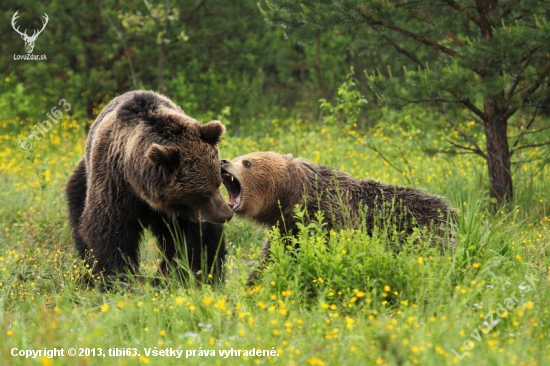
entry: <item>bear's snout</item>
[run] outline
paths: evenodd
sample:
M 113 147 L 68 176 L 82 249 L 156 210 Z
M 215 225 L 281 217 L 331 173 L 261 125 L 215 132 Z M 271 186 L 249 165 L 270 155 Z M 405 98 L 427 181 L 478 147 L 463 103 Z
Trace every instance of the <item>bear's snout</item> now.
M 233 215 L 233 212 L 229 205 L 226 203 L 219 189 L 207 202 L 198 208 L 199 216 L 200 217 L 209 222 L 218 223 L 224 223 L 230 221 Z
M 222 159 L 221 162 L 221 164 L 222 166 L 230 164 L 230 161 L 226 159 Z

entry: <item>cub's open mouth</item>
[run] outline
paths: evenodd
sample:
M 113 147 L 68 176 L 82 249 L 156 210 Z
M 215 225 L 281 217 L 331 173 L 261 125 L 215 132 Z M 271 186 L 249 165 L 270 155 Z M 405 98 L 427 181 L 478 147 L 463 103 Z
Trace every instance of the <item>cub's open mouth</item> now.
M 227 190 L 229 195 L 229 200 L 228 204 L 234 212 L 240 205 L 242 201 L 242 190 L 241 185 L 237 178 L 236 178 L 229 172 L 222 168 L 222 177 L 223 183 Z

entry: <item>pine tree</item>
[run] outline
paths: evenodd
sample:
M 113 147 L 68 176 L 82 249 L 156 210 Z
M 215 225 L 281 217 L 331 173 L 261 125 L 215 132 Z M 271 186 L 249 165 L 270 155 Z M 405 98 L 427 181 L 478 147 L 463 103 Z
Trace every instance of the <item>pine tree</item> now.
M 545 0 L 470 0 L 466 1 L 444 0 L 399 1 L 379 0 L 364 1 L 358 0 L 318 1 L 270 0 L 262 7 L 263 13 L 269 22 L 283 26 L 287 34 L 305 41 L 324 31 L 351 34 L 368 42 L 373 47 L 380 47 L 399 56 L 404 70 L 393 76 L 391 70 L 368 72 L 369 86 L 383 98 L 394 103 L 426 103 L 440 107 L 452 129 L 461 137 L 452 143 L 458 148 L 470 151 L 484 158 L 487 162 L 491 197 L 499 203 L 508 202 L 513 196 L 513 188 L 511 166 L 513 153 L 528 148 L 538 148 L 550 144 L 547 140 L 532 139 L 535 125 L 540 130 L 547 128 L 537 117 L 547 108 L 550 79 L 550 2 Z M 481 146 L 453 120 L 447 109 L 471 115 L 484 130 L 485 146 Z M 513 136 L 509 133 L 512 127 L 516 128 Z M 518 125 L 512 126 L 513 117 Z M 521 118 L 516 116 L 521 110 Z

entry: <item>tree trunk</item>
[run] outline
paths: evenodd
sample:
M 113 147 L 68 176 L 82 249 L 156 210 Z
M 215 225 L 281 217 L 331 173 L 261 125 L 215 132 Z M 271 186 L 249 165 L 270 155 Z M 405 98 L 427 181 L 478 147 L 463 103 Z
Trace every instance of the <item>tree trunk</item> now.
M 317 81 L 318 97 L 320 99 L 323 95 L 323 90 L 321 76 L 321 65 L 320 48 L 320 44 L 319 35 L 316 40 L 316 55 L 315 68 Z
M 499 110 L 495 101 L 485 100 L 485 114 L 484 122 L 487 151 L 487 161 L 489 177 L 490 191 L 490 196 L 496 200 L 497 204 L 508 202 L 513 198 L 513 189 L 510 158 L 510 152 L 507 137 L 507 120 L 505 116 L 504 110 Z
M 166 8 L 166 14 L 164 18 L 158 19 L 159 23 L 163 24 L 163 28 L 160 46 L 159 48 L 158 65 L 158 72 L 159 90 L 161 94 L 167 94 L 167 88 L 164 80 L 163 71 L 163 66 L 166 49 L 166 41 L 165 41 L 168 36 L 168 30 L 169 22 L 168 16 L 171 11 L 171 5 L 170 0 L 166 0 L 165 4 Z

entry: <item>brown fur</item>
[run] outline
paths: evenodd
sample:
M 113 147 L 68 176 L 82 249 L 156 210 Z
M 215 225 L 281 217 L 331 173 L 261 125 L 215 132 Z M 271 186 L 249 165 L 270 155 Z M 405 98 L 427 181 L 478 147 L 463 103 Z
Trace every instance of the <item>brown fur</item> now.
M 222 160 L 222 177 L 230 195 L 230 204 L 237 215 L 254 220 L 269 227 L 277 226 L 281 233 L 293 235 L 297 233 L 297 219 L 294 214 L 294 208 L 298 203 L 305 207 L 307 220 L 313 219 L 318 211 L 323 212 L 327 230 L 340 226 L 358 228 L 364 220 L 368 230 L 372 230 L 376 223 L 377 216 L 388 217 L 394 223 L 399 231 L 410 234 L 415 227 L 427 227 L 439 237 L 443 237 L 448 224 L 455 220 L 455 209 L 442 198 L 414 188 L 389 185 L 368 179 L 362 180 L 355 179 L 344 172 L 287 155 L 282 155 L 271 152 L 257 152 L 235 158 L 231 162 Z M 261 259 L 266 260 L 269 255 L 269 242 L 262 249 Z M 256 277 L 258 271 L 253 271 L 249 283 Z M 237 196 L 240 187 L 240 202 Z
M 221 277 L 221 263 L 226 252 L 222 242 L 222 224 L 232 218 L 232 213 L 220 193 L 221 180 L 217 144 L 225 128 L 217 120 L 203 125 L 187 115 L 169 99 L 157 93 L 144 91 L 132 91 L 115 98 L 100 114 L 91 127 L 87 140 L 85 156 L 79 163 L 67 185 L 66 193 L 68 198 L 70 222 L 76 246 L 82 258 L 87 258 L 94 274 L 110 275 L 128 270 L 135 272 L 139 261 L 139 241 L 144 227 L 149 227 L 157 238 L 159 246 L 165 257 L 161 270 L 166 272 L 175 259 L 178 250 L 166 223 L 178 224 L 182 237 L 186 240 L 189 265 L 194 272 L 204 269 L 204 265 Z

